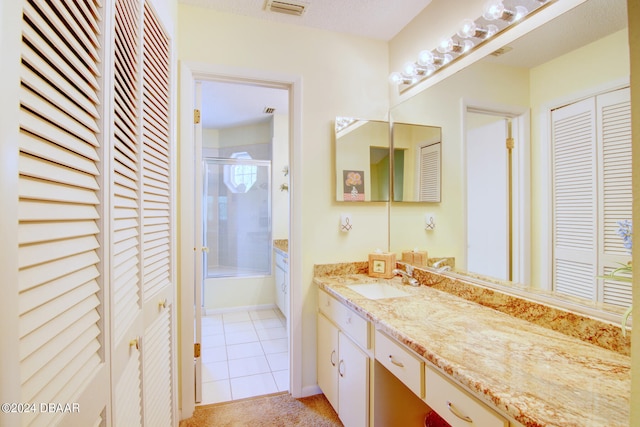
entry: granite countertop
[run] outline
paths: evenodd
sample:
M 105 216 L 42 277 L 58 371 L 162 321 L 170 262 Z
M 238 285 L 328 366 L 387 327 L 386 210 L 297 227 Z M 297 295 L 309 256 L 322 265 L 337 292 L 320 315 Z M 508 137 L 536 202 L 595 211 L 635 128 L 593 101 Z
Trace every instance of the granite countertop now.
M 277 239 L 273 241 L 273 247 L 285 253 L 288 253 L 288 239 Z
M 630 407 L 630 357 L 580 340 L 427 286 L 414 287 L 403 285 L 398 277 L 388 280 L 374 279 L 364 274 L 347 274 L 313 278 L 317 285 L 373 322 L 376 327 L 398 340 L 435 365 L 486 403 L 509 415 L 526 427 L 551 426 L 600 426 L 605 427 L 628 426 Z M 383 281 L 403 290 L 412 296 L 374 300 L 367 299 L 345 285 L 370 282 Z

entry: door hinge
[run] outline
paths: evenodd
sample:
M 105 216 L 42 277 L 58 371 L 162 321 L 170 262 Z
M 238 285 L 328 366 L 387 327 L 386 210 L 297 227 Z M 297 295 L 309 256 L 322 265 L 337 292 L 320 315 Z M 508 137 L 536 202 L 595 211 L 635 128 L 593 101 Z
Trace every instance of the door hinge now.
M 197 358 L 201 357 L 201 344 L 199 343 L 194 343 L 194 358 Z
M 194 109 L 194 124 L 199 124 L 201 119 L 201 113 L 199 109 Z
M 514 149 L 515 145 L 515 143 L 514 138 L 508 137 L 506 140 L 506 146 L 507 150 L 511 150 Z

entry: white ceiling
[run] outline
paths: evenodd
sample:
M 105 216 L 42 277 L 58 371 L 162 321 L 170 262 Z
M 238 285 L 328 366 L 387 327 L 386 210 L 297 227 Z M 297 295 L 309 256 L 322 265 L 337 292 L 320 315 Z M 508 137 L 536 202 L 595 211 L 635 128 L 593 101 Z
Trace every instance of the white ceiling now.
M 302 16 L 294 16 L 265 10 L 265 0 L 179 0 L 179 3 L 210 8 L 220 11 L 263 19 L 277 22 L 312 27 L 337 32 L 353 34 L 375 39 L 389 41 L 432 1 L 430 0 L 301 0 L 308 5 Z

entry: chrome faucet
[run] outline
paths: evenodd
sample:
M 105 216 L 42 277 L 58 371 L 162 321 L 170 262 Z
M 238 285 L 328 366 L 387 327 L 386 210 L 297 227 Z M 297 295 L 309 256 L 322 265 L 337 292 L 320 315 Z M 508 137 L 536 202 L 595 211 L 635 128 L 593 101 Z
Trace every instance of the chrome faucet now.
M 405 270 L 398 269 L 394 269 L 393 272 L 394 274 L 402 276 L 402 283 L 410 285 L 416 287 L 420 285 L 419 281 L 413 277 L 413 273 L 414 267 L 410 265 L 405 265 Z
M 435 268 L 438 273 L 451 270 L 451 266 L 447 265 L 441 266 L 442 264 L 443 263 L 447 261 L 447 258 L 443 258 L 432 264 L 432 267 Z

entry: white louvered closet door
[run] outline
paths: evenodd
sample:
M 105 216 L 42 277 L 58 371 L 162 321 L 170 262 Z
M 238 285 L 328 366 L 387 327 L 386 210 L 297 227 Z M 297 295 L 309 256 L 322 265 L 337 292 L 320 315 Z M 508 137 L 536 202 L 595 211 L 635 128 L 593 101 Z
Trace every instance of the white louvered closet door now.
M 631 259 L 617 233 L 618 221 L 631 220 L 632 204 L 631 177 L 631 132 L 630 91 L 626 88 L 599 95 L 556 110 L 552 113 L 554 145 L 554 286 L 558 292 L 616 305 L 627 306 L 631 304 L 631 283 L 600 279 L 596 277 L 608 273 Z
M 599 174 L 600 236 L 599 254 L 600 262 L 598 274 L 606 274 L 631 260 L 631 256 L 623 246 L 623 241 L 617 233 L 619 221 L 632 220 L 632 210 L 631 117 L 630 88 L 626 88 L 597 96 L 599 170 L 605 172 Z M 602 280 L 599 289 L 600 301 L 625 307 L 631 305 L 631 283 L 608 280 Z
M 71 2 L 54 0 L 46 2 L 24 2 L 22 23 L 19 164 L 19 341 L 21 389 L 21 402 L 43 402 L 78 403 L 81 412 L 65 415 L 38 412 L 23 414 L 21 425 L 50 426 L 63 422 L 68 425 L 103 425 L 108 420 L 108 366 L 105 360 L 106 329 L 101 315 L 105 310 L 99 262 L 102 250 L 99 225 L 101 140 L 101 124 L 103 93 L 100 84 L 103 57 L 103 8 L 100 1 Z
M 430 202 L 440 202 L 441 174 L 440 168 L 441 148 L 441 143 L 420 147 L 420 160 L 419 169 L 420 173 L 419 192 L 419 201 Z
M 594 283 L 597 272 L 597 199 L 596 174 L 596 115 L 595 100 L 590 98 L 556 110 L 552 111 L 553 169 L 553 197 L 554 215 L 553 220 L 554 260 L 553 273 L 554 289 L 560 293 L 594 300 L 596 296 Z
M 141 356 L 142 334 L 141 269 L 141 187 L 140 183 L 141 143 L 140 133 L 141 127 L 141 90 L 139 74 L 141 55 L 141 37 L 140 33 L 141 9 L 139 0 L 116 0 L 115 5 L 113 115 L 113 128 L 111 150 L 111 213 L 112 217 L 111 246 L 111 314 L 113 353 L 112 374 L 113 425 L 142 426 L 142 361 Z
M 143 367 L 144 426 L 153 427 L 172 426 L 177 417 L 173 403 L 175 390 L 173 327 L 174 293 L 171 234 L 172 230 L 172 199 L 170 127 L 170 46 L 169 39 L 149 2 L 145 2 L 143 12 L 142 123 L 142 283 L 144 323 Z

